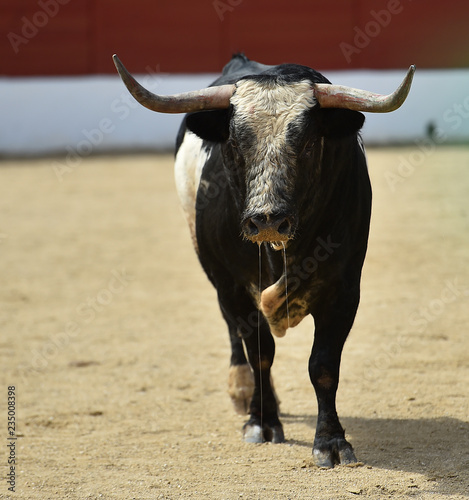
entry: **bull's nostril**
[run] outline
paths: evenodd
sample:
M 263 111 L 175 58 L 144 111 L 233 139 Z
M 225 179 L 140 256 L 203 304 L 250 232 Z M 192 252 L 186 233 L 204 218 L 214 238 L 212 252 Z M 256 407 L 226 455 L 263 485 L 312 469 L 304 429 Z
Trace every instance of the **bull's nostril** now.
M 279 234 L 283 235 L 287 235 L 290 234 L 291 230 L 291 225 L 287 218 L 285 220 L 280 223 L 277 230 Z
M 258 224 L 256 224 L 253 218 L 251 218 L 246 222 L 245 229 L 246 233 L 252 236 L 258 235 L 259 233 L 259 228 Z

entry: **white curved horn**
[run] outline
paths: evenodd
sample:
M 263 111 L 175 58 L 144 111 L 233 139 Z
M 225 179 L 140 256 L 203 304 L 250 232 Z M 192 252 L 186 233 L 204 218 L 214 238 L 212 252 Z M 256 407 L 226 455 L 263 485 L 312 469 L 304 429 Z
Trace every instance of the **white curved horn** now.
M 402 83 L 392 94 L 386 95 L 376 94 L 368 91 L 339 85 L 323 84 L 315 84 L 314 89 L 315 96 L 321 107 L 326 108 L 344 108 L 359 111 L 383 113 L 393 111 L 399 108 L 405 100 L 410 90 L 415 69 L 415 65 L 411 65 Z
M 126 69 L 117 56 L 113 54 L 113 60 L 120 76 L 129 91 L 138 102 L 145 107 L 153 111 L 165 113 L 184 113 L 207 110 L 221 109 L 228 108 L 230 104 L 230 99 L 235 89 L 235 85 L 226 85 L 216 86 L 189 92 L 165 96 L 160 96 L 149 91 L 139 84 Z

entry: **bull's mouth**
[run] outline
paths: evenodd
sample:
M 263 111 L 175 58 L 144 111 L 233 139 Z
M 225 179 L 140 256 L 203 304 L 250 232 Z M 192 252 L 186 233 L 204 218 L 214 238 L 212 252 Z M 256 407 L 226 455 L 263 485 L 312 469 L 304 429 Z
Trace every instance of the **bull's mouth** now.
M 249 238 L 249 240 L 253 242 L 258 244 L 260 246 L 264 243 L 270 246 L 274 251 L 278 251 L 286 249 L 291 238 L 274 240 L 253 239 Z
M 264 243 L 268 244 L 273 250 L 278 251 L 283 249 L 287 247 L 288 243 L 292 236 L 282 235 L 275 231 L 270 232 L 266 231 L 262 231 L 257 234 L 253 235 L 248 235 L 244 234 L 245 238 L 254 243 L 260 245 Z

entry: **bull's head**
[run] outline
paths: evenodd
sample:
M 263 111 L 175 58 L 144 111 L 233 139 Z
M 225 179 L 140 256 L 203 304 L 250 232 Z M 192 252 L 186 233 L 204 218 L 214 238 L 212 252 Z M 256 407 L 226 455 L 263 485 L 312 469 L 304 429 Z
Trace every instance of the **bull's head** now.
M 331 135 L 356 133 L 362 126 L 364 118 L 359 111 L 385 113 L 398 109 L 405 100 L 409 92 L 415 68 L 411 66 L 399 88 L 390 95 L 379 95 L 363 90 L 327 83 L 314 83 L 308 76 L 309 69 L 305 68 L 305 77 L 292 81 L 281 76 L 254 75 L 240 80 L 235 84 L 216 86 L 196 91 L 168 96 L 156 95 L 143 88 L 128 72 L 115 54 L 114 61 L 117 69 L 127 88 L 137 101 L 150 110 L 166 113 L 193 113 L 187 117 L 187 127 L 203 139 L 221 143 L 224 161 L 236 193 L 242 215 L 240 223 L 245 237 L 254 242 L 270 241 L 275 248 L 280 248 L 282 243 L 292 238 L 297 222 L 294 192 L 298 179 L 298 163 L 308 162 L 312 147 L 321 138 Z M 198 113 L 203 111 L 211 111 L 214 113 Z

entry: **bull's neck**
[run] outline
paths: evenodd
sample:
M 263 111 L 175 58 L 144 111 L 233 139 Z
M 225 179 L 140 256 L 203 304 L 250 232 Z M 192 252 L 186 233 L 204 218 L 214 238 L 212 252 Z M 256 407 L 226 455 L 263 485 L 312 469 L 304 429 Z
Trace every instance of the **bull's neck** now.
M 362 186 L 361 180 L 366 170 L 366 163 L 361 145 L 355 136 L 338 139 L 322 139 L 321 147 L 317 152 L 313 168 L 306 182 L 308 193 L 299 209 L 300 223 L 300 231 L 302 226 L 308 228 L 307 233 L 314 238 L 326 228 L 329 232 L 337 225 L 341 223 L 348 212 L 354 208 L 361 198 L 360 193 Z

